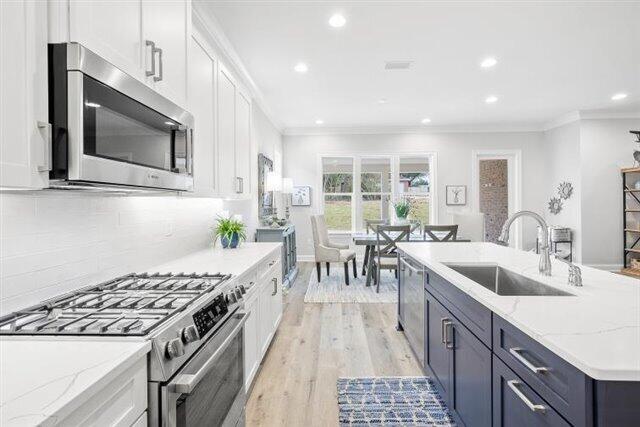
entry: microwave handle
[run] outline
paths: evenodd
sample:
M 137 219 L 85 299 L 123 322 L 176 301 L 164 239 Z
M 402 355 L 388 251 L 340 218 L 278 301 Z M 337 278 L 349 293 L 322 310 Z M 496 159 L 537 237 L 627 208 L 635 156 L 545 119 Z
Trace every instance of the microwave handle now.
M 188 128 L 186 131 L 186 138 L 187 142 L 186 151 L 186 162 L 187 174 L 193 175 L 193 141 L 194 133 L 192 128 Z
M 176 393 L 185 394 L 187 395 L 192 393 L 204 376 L 209 372 L 210 368 L 214 365 L 217 360 L 229 346 L 242 329 L 250 313 L 241 312 L 233 316 L 240 319 L 239 321 L 232 331 L 214 353 L 202 366 L 195 374 L 179 374 L 176 378 L 170 385 Z

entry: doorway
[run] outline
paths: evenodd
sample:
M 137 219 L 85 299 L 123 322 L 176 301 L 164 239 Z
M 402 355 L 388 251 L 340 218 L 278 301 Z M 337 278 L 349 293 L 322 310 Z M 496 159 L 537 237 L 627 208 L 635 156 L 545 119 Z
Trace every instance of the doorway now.
M 472 184 L 474 208 L 476 212 L 481 212 L 485 214 L 485 241 L 496 243 L 503 225 L 510 215 L 520 210 L 520 185 L 521 181 L 520 170 L 520 150 L 502 150 L 488 151 L 474 151 L 473 156 L 472 170 L 473 180 Z M 512 237 L 509 243 L 510 247 L 522 248 L 522 235 L 520 221 L 516 221 L 510 234 Z

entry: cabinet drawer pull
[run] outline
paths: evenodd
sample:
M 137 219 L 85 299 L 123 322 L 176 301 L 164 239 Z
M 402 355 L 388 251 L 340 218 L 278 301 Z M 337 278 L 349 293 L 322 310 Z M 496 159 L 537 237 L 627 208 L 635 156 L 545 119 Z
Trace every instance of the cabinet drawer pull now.
M 451 323 L 451 320 L 448 318 L 441 318 L 441 342 L 446 345 L 447 344 L 447 340 L 446 331 L 447 325 Z
M 524 349 L 516 347 L 517 348 L 510 348 L 509 351 L 510 354 L 526 367 L 533 372 L 537 374 L 542 373 L 549 371 L 548 367 L 537 367 L 524 357 L 521 353 Z
M 450 333 L 453 329 L 453 322 L 450 320 L 446 320 L 444 323 L 444 343 L 447 349 L 452 349 L 454 348 L 453 344 L 453 340 Z
M 36 126 L 40 129 L 46 129 L 47 134 L 46 139 L 44 143 L 43 156 L 43 165 L 39 165 L 37 168 L 38 172 L 46 172 L 51 171 L 51 157 L 53 134 L 52 126 L 50 123 L 38 121 Z
M 155 44 L 154 42 L 150 40 L 146 40 L 146 46 L 147 46 L 151 47 L 151 70 L 146 70 L 146 75 L 147 77 L 154 76 L 156 73 L 155 57 L 156 49 Z
M 154 48 L 154 51 L 158 53 L 159 69 L 159 74 L 156 78 L 156 76 L 153 77 L 154 82 L 157 82 L 163 80 L 163 50 L 160 48 Z
M 276 295 L 278 291 L 278 286 L 277 288 L 278 282 L 277 278 L 273 278 L 272 280 L 274 284 L 274 290 L 272 294 L 272 296 L 274 296 Z
M 531 411 L 536 412 L 540 412 L 544 413 L 546 410 L 545 405 L 535 404 L 526 396 L 519 390 L 518 386 L 522 384 L 520 381 L 514 380 L 508 380 L 507 383 L 508 387 L 522 400 Z

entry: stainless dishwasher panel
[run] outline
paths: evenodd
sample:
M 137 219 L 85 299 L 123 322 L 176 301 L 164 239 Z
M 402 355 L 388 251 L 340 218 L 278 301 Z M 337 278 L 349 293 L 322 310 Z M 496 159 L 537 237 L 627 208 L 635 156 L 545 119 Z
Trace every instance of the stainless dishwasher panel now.
M 404 255 L 400 257 L 400 279 L 401 295 L 400 308 L 399 312 L 402 313 L 402 320 L 405 335 L 413 351 L 417 357 L 422 367 L 424 368 L 424 349 L 425 329 L 424 306 L 424 271 L 423 266 Z

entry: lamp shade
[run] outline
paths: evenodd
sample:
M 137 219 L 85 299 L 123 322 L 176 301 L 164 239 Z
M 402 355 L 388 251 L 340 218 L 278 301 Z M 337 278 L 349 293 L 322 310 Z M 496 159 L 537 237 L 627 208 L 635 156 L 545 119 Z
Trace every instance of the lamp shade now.
M 270 192 L 271 191 L 281 191 L 282 189 L 282 179 L 274 172 L 271 171 L 267 173 L 265 183 L 265 190 Z
M 293 182 L 292 178 L 283 178 L 282 181 L 282 192 L 286 194 L 292 194 L 293 192 Z

